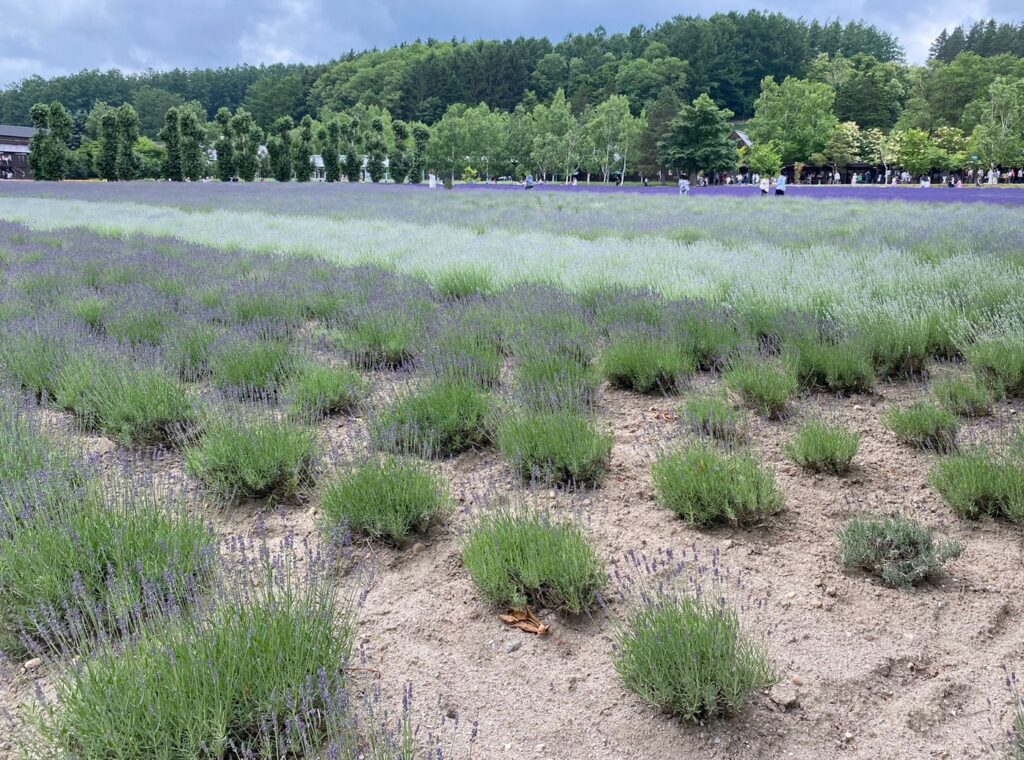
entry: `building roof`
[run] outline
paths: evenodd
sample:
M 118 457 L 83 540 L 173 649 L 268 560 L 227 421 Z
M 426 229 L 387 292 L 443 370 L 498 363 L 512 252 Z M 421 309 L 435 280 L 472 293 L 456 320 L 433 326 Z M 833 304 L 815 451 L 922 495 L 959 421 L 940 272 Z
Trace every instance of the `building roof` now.
M 753 144 L 751 140 L 747 134 L 743 131 L 738 129 L 734 129 L 731 136 L 733 136 L 746 147 L 751 147 Z
M 0 143 L 0 153 L 22 153 L 27 154 L 29 151 L 28 145 Z
M 0 136 L 5 137 L 30 138 L 35 134 L 36 130 L 32 127 L 28 127 L 11 125 L 6 125 L 0 124 Z

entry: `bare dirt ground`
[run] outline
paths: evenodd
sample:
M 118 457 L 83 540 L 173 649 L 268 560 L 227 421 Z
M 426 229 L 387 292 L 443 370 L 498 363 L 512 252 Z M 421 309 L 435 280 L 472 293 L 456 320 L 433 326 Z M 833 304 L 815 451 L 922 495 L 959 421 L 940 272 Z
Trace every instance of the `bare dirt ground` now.
M 1002 667 L 1016 668 L 1024 656 L 1021 529 L 1002 522 L 967 523 L 954 516 L 927 483 L 935 456 L 900 445 L 880 421 L 889 409 L 927 395 L 927 384 L 881 384 L 874 395 L 845 398 L 814 394 L 797 402 L 793 417 L 780 423 L 751 418 L 750 445 L 775 472 L 787 505 L 768 525 L 749 529 L 695 530 L 655 503 L 648 464 L 663 447 L 684 445 L 685 431 L 659 412 L 677 409 L 681 399 L 641 396 L 604 389 L 599 410 L 600 423 L 616 435 L 611 468 L 602 488 L 572 497 L 544 489 L 531 496 L 547 507 L 580 509 L 599 553 L 608 561 L 631 549 L 721 552 L 721 565 L 747 575 L 747 594 L 768 601 L 762 612 L 746 617 L 747 630 L 764 640 L 781 678 L 774 692 L 757 695 L 741 715 L 702 726 L 681 723 L 658 713 L 620 686 L 611 663 L 611 634 L 619 605 L 590 618 L 569 619 L 541 610 L 552 634 L 541 638 L 506 627 L 475 589 L 460 561 L 460 536 L 471 523 L 471 512 L 517 486 L 495 450 L 486 447 L 441 464 L 458 507 L 444 524 L 402 550 L 361 542 L 359 550 L 372 558 L 376 572 L 370 593 L 357 615 L 367 681 L 379 677 L 386 695 L 398 696 L 404 683 L 412 682 L 424 726 L 436 726 L 443 713 L 463 726 L 480 721 L 473 757 L 519 757 L 590 760 L 708 758 L 968 758 L 997 755 L 1012 712 Z M 844 573 L 836 562 L 838 529 L 854 514 L 878 515 L 905 512 L 967 547 L 943 583 L 908 592 L 886 588 L 864 575 Z M 803 420 L 818 415 L 842 423 L 863 434 L 854 470 L 845 477 L 813 476 L 785 460 L 781 448 Z M 263 511 L 270 536 L 315 534 L 317 496 L 304 503 L 270 511 L 255 503 L 228 510 L 204 504 L 201 508 L 221 532 L 252 532 Z M 172 451 L 156 462 L 146 455 L 126 454 L 106 439 L 76 435 L 98 456 L 175 480 L 186 480 L 181 455 Z M 17 664 L 0 664 L 0 706 L 13 710 L 46 683 L 51 664 L 27 672 Z M 1020 432 L 1024 403 L 998 406 L 994 416 L 964 423 L 962 441 L 1001 438 Z M 337 417 L 320 426 L 329 461 L 343 458 L 361 438 L 362 419 Z M 695 379 L 691 391 L 717 388 L 719 380 L 705 374 Z M 41 411 L 71 435 L 73 428 L 68 417 Z M 12 750 L 0 736 L 0 756 Z

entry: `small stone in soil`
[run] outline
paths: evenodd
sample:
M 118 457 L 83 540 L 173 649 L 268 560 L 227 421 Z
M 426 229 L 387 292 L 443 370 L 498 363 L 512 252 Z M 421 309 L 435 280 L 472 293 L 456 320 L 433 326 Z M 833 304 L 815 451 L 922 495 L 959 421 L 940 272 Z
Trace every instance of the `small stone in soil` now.
M 516 641 L 509 644 L 507 648 L 507 653 L 513 653 L 520 649 L 522 642 Z
M 417 542 L 412 547 L 412 553 L 415 555 L 422 553 L 426 548 L 424 544 Z

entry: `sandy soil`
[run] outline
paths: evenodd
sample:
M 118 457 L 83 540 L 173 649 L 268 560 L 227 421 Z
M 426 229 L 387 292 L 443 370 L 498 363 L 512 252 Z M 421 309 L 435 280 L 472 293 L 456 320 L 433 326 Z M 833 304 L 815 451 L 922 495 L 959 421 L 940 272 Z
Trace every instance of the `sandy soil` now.
M 359 544 L 376 565 L 375 582 L 357 617 L 369 674 L 377 670 L 386 694 L 399 695 L 405 681 L 413 684 L 424 725 L 435 726 L 443 715 L 481 726 L 473 757 L 524 757 L 590 760 L 706 758 L 968 758 L 992 755 L 1010 721 L 1010 697 L 1003 683 L 1003 667 L 1016 668 L 1024 654 L 1021 529 L 1001 522 L 966 523 L 952 515 L 926 481 L 935 456 L 901 446 L 880 422 L 887 409 L 927 395 L 925 384 L 881 385 L 875 395 L 843 399 L 818 394 L 799 400 L 793 417 L 783 422 L 751 421 L 751 446 L 775 472 L 786 497 L 786 508 L 765 527 L 696 531 L 654 502 L 648 464 L 662 447 L 682 445 L 686 437 L 678 422 L 665 421 L 657 411 L 677 408 L 680 400 L 603 390 L 599 421 L 616 435 L 611 470 L 601 489 L 572 497 L 543 490 L 534 496 L 544 505 L 582 510 L 599 553 L 609 560 L 631 549 L 720 550 L 724 567 L 747 574 L 747 594 L 768 600 L 765 610 L 745 621 L 752 634 L 763 637 L 781 678 L 774 692 L 756 696 L 742 715 L 700 727 L 666 718 L 621 687 L 611 666 L 611 626 L 621 609 L 611 603 L 607 614 L 576 620 L 541 611 L 553 634 L 543 639 L 505 627 L 477 593 L 460 562 L 460 537 L 475 510 L 516 485 L 494 449 L 477 450 L 441 464 L 459 507 L 445 524 L 404 549 Z M 885 588 L 864 575 L 844 573 L 836 563 L 838 529 L 853 514 L 881 515 L 896 511 L 910 514 L 967 547 L 943 583 L 908 592 Z M 854 471 L 840 478 L 808 474 L 785 460 L 781 448 L 803 420 L 818 414 L 863 433 Z M 125 454 L 103 438 L 78 436 L 97 455 L 175 481 L 186 481 L 180 454 Z M 27 673 L 17 664 L 0 662 L 0 705 L 12 710 L 38 686 L 46 688 L 49 663 Z M 1024 404 L 1000 406 L 993 417 L 965 423 L 962 440 L 1002 438 L 1020 430 Z M 265 515 L 270 535 L 315 533 L 316 497 Z M 329 459 L 340 459 L 362 440 L 362 419 L 329 419 L 321 428 Z M 230 510 L 203 508 L 222 532 L 252 532 L 262 505 L 249 504 Z M 64 415 L 40 412 L 72 435 L 73 427 Z M 708 374 L 694 379 L 694 389 L 705 390 L 720 382 Z M 0 735 L 0 757 L 11 750 Z

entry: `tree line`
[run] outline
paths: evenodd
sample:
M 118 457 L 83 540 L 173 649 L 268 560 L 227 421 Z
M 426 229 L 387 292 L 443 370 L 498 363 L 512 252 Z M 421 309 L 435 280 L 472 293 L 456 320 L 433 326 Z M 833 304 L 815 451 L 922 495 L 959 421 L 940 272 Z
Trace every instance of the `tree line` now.
M 530 92 L 546 102 L 561 88 L 577 114 L 614 94 L 627 96 L 635 116 L 665 85 L 674 88 L 681 99 L 690 100 L 703 91 L 742 117 L 749 116 L 763 76 L 802 76 L 818 54 L 866 54 L 885 62 L 902 60 L 903 52 L 894 37 L 862 23 L 819 23 L 791 19 L 776 13 L 716 14 L 708 18 L 678 17 L 652 28 L 636 27 L 627 33 L 609 34 L 600 28 L 588 34 L 571 35 L 556 44 L 543 37 L 498 41 L 419 41 L 389 49 L 347 54 L 334 61 L 316 65 L 237 66 L 224 68 L 124 74 L 118 71 L 89 71 L 47 79 L 33 76 L 0 91 L 0 123 L 29 124 L 32 104 L 60 100 L 72 114 L 75 134 L 84 133 L 84 123 L 94 103 L 131 104 L 139 116 L 141 134 L 155 139 L 168 109 L 197 101 L 210 117 L 222 107 L 248 110 L 259 127 L 269 130 L 279 118 L 288 116 L 298 123 L 306 115 L 316 118 L 326 111 L 343 111 L 357 105 L 385 107 L 396 119 L 434 124 L 452 104 L 485 102 L 492 109 L 511 111 Z

